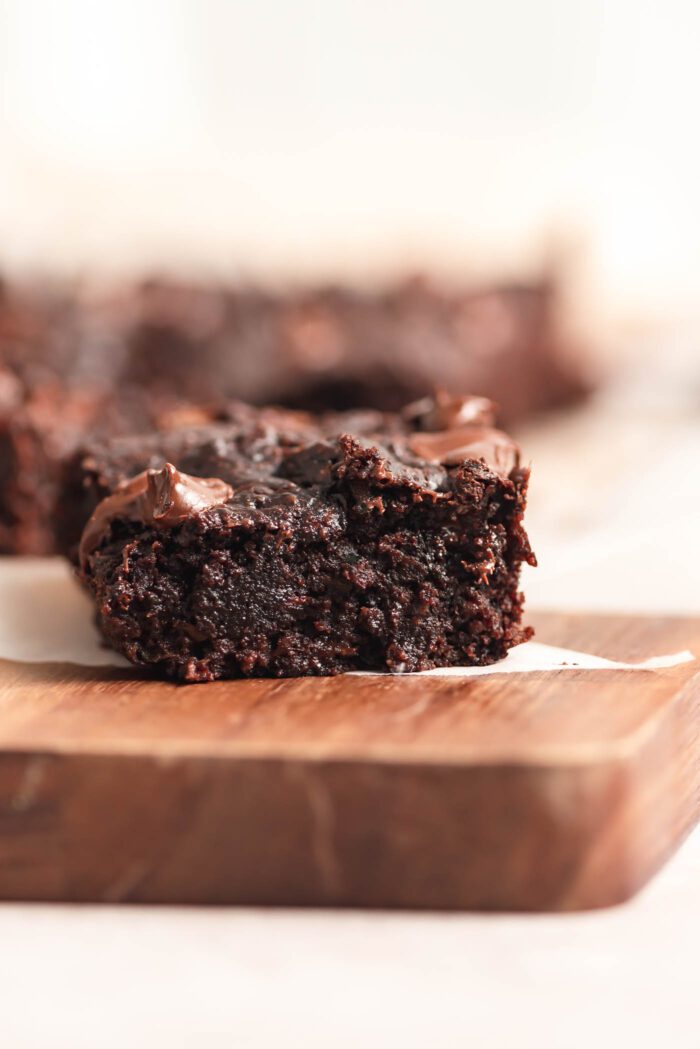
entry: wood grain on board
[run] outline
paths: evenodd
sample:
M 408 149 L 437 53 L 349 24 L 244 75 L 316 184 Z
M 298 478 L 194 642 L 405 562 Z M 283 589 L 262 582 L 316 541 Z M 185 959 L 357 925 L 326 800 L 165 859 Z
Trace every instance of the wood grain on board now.
M 0 661 L 0 899 L 19 899 L 551 910 L 597 907 L 625 900 L 649 879 L 700 816 L 700 675 L 697 662 L 656 671 L 570 670 L 476 677 L 354 677 L 224 682 L 183 687 L 142 678 L 133 670 Z M 689 648 L 700 655 L 700 619 L 535 615 L 538 640 L 627 661 Z

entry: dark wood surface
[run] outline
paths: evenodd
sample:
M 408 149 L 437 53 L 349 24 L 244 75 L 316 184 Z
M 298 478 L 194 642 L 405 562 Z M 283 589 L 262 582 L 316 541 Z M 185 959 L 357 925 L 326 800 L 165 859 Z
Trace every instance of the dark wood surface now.
M 335 905 L 477 909 L 563 910 L 603 906 L 627 899 L 658 869 L 700 816 L 700 676 L 697 662 L 656 671 L 570 670 L 470 678 L 366 677 L 230 682 L 184 687 L 141 678 L 131 670 L 0 661 L 0 898 L 13 899 Z M 700 620 L 541 614 L 534 618 L 538 640 L 629 662 L 687 648 L 700 655 Z

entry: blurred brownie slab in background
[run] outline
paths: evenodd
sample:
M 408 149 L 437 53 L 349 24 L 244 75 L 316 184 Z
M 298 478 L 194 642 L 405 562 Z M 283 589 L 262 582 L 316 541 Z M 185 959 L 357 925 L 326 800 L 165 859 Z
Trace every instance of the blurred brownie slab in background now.
M 123 335 L 129 347 L 126 373 L 130 380 L 166 388 L 177 396 L 214 397 L 223 394 L 261 405 L 273 403 L 319 411 L 367 406 L 391 411 L 438 388 L 488 397 L 499 404 L 499 418 L 507 424 L 541 410 L 571 403 L 591 388 L 585 358 L 564 332 L 556 284 L 552 279 L 482 288 L 454 289 L 417 277 L 381 290 L 368 291 L 332 286 L 286 293 L 254 288 L 228 289 L 150 281 L 141 285 L 127 301 Z

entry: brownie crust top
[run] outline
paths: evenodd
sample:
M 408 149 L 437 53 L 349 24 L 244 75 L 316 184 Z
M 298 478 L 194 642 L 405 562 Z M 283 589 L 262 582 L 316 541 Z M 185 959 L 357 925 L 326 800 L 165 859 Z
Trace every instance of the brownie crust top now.
M 234 516 L 263 510 L 267 515 L 331 487 L 333 472 L 352 449 L 362 449 L 375 460 L 372 470 L 382 472 L 386 483 L 398 482 L 435 497 L 449 488 L 449 472 L 466 461 L 480 461 L 499 478 L 506 479 L 520 466 L 519 448 L 509 436 L 493 427 L 494 406 L 483 398 L 451 396 L 443 392 L 407 407 L 402 413 L 332 413 L 319 417 L 278 409 L 255 410 L 234 403 L 232 424 L 219 424 L 183 432 L 168 439 L 162 453 L 170 460 L 120 481 L 93 511 L 81 538 L 79 553 L 80 564 L 109 537 L 114 522 L 125 521 L 159 529 L 167 529 L 218 508 Z M 223 441 L 235 440 L 239 434 L 246 434 L 247 448 L 243 456 L 223 457 L 212 454 Z M 178 466 L 178 440 L 187 451 L 185 458 L 190 474 Z M 201 476 L 217 465 L 225 476 Z M 250 433 L 258 435 L 251 446 Z M 200 449 L 193 458 L 191 447 Z

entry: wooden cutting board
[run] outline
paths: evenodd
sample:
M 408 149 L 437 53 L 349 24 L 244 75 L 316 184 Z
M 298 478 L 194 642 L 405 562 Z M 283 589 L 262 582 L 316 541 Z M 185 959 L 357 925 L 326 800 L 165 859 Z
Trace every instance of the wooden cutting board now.
M 644 884 L 686 835 L 700 814 L 700 663 L 689 663 L 658 671 L 569 670 L 477 677 L 358 677 L 230 682 L 184 687 L 139 678 L 132 670 L 0 662 L 0 898 L 19 899 L 551 910 L 598 907 L 625 900 Z M 700 619 L 543 615 L 534 617 L 538 640 L 628 662 L 688 648 L 700 655 Z

